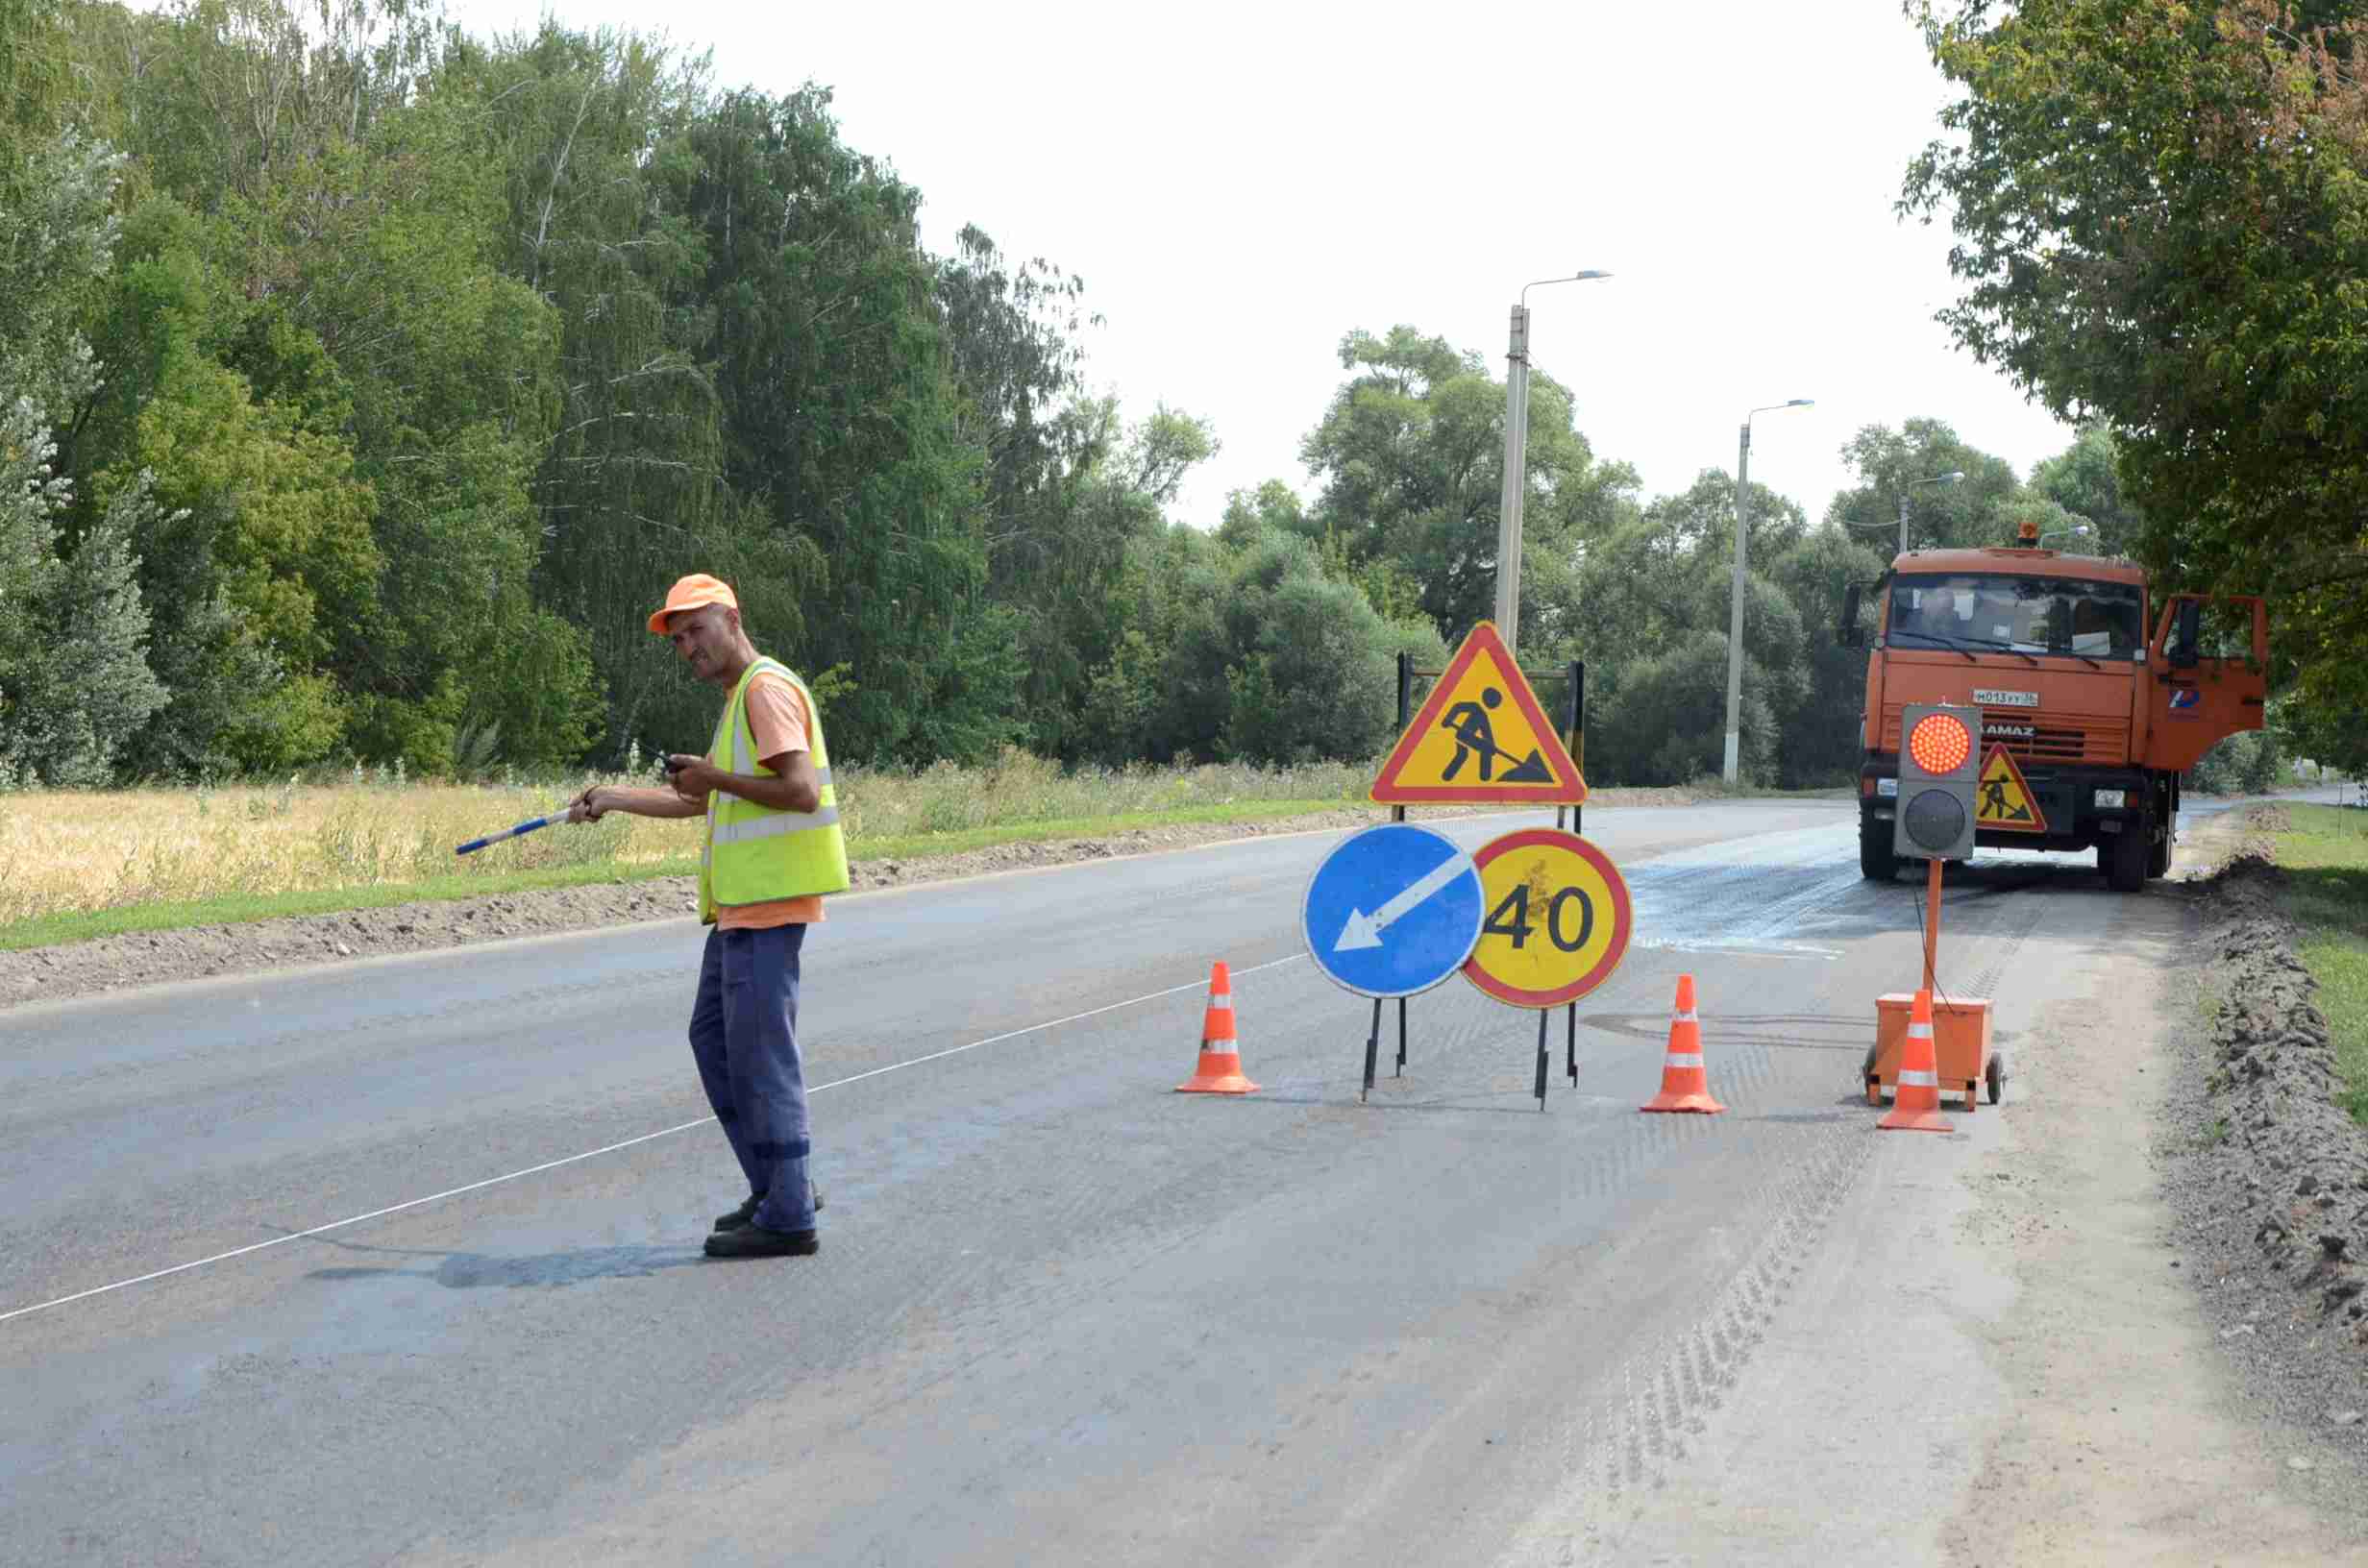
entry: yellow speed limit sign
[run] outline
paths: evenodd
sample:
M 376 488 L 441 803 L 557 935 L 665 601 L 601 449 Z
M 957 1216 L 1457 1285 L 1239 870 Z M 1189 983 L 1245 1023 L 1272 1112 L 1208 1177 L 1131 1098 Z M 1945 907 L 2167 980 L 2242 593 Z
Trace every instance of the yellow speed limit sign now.
M 1463 972 L 1480 990 L 1514 1006 L 1544 1010 L 1576 1000 L 1608 981 L 1625 954 L 1633 924 L 1633 903 L 1623 876 L 1600 849 L 1577 835 L 1557 829 L 1534 828 L 1508 833 L 1483 845 L 1472 857 L 1482 882 L 1484 919 L 1481 934 Z

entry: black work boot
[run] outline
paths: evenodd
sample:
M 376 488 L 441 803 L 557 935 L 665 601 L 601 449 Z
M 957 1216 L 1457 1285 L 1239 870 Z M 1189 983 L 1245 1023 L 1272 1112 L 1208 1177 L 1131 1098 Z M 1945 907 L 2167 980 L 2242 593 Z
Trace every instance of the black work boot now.
M 718 1231 L 706 1238 L 704 1253 L 711 1258 L 747 1258 L 808 1256 L 819 1252 L 819 1238 L 816 1231 L 778 1232 L 750 1222 L 730 1231 Z
M 721 1233 L 741 1229 L 752 1223 L 754 1213 L 761 1205 L 764 1197 L 763 1193 L 753 1193 L 734 1210 L 716 1217 L 713 1227 L 714 1232 Z M 824 1206 L 823 1192 L 818 1185 L 809 1183 L 812 1210 L 819 1213 Z

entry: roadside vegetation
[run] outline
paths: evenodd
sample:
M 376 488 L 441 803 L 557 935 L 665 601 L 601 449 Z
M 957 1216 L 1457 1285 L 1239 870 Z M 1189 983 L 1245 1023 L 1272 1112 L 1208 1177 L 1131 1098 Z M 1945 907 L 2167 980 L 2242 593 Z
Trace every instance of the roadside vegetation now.
M 595 776 L 554 774 L 541 781 L 458 785 L 410 780 L 394 771 L 358 771 L 335 780 L 222 788 L 24 792 L 0 797 L 0 949 L 137 929 L 308 913 L 402 901 L 687 873 L 697 869 L 697 824 L 612 815 L 599 823 L 555 826 L 456 858 L 456 845 L 552 810 Z M 1316 764 L 1265 770 L 1245 765 L 1067 771 L 1013 749 L 984 768 L 936 765 L 920 771 L 842 769 L 841 799 L 851 848 L 860 858 L 918 858 L 1012 842 L 1108 832 L 1161 823 L 1248 821 L 1320 811 L 1361 800 L 1373 772 L 1369 765 Z M 598 781 L 653 782 L 646 772 Z
M 1482 352 L 1391 316 L 1335 322 L 1338 380 L 1297 425 L 1305 472 L 1204 497 L 1188 482 L 1227 433 L 1146 388 L 1131 411 L 1092 387 L 1084 366 L 1099 318 L 1075 274 L 999 248 L 993 211 L 933 250 L 891 147 L 851 145 L 822 85 L 766 93 L 660 37 L 560 23 L 484 37 L 432 2 L 357 0 L 323 11 L 288 0 L 0 0 L 0 792 L 402 767 L 411 778 L 623 768 L 632 747 L 701 745 L 715 705 L 642 626 L 676 576 L 708 570 L 737 585 L 755 643 L 812 679 L 841 765 L 984 767 L 1013 745 L 1072 769 L 1365 759 L 1390 740 L 1398 653 L 1433 669 L 1494 602 L 1505 388 Z M 2368 420 L 2314 427 L 2353 342 L 2257 282 L 2357 273 L 2349 257 L 2261 256 L 2278 236 L 2356 235 L 2357 180 L 2232 203 L 2207 167 L 2193 225 L 2126 236 L 2147 268 L 2216 281 L 2229 331 L 2295 320 L 2267 374 L 2148 272 L 2113 311 L 2162 329 L 2122 385 L 2056 384 L 2106 355 L 2017 355 L 2025 336 L 1967 338 L 2049 398 L 2104 415 L 2027 473 L 1905 405 L 1849 434 L 1850 486 L 1827 498 L 1749 494 L 1739 770 L 1752 785 L 1809 790 L 1852 781 L 1866 653 L 1835 640 L 1845 585 L 1871 581 L 1894 547 L 2003 545 L 2026 523 L 2165 568 L 2193 554 L 2206 580 L 2296 592 L 2279 614 L 2307 754 L 2339 760 L 2362 643 L 2357 549 L 2282 527 L 2295 475 L 2328 469 L 2323 499 L 2348 506 L 2347 466 L 2313 454 Z M 1633 466 L 1590 441 L 1569 390 L 1540 365 L 1530 389 L 1518 651 L 1538 669 L 1587 661 L 1592 783 L 1681 787 L 1722 761 L 1739 480 L 1708 463 L 1683 493 L 1649 495 Z M 2101 184 L 2110 229 L 1992 210 L 2064 160 L 2051 109 L 2031 139 L 1977 114 L 1974 162 L 1917 173 L 1911 207 L 1946 206 L 1982 240 L 2104 243 L 2188 165 L 2132 143 L 2136 192 Z M 1936 59 L 1978 103 L 2055 104 L 2012 74 L 2033 49 L 2128 48 L 2123 4 L 2050 0 L 2074 26 L 2025 28 L 1985 4 L 1928 17 Z M 2250 440 L 2288 431 L 2303 449 L 2259 452 L 2267 502 L 2223 476 L 2124 463 L 2170 428 L 2179 453 L 2218 454 L 2231 443 L 2117 392 L 2172 384 L 2214 394 L 2197 411 Z M 2230 122 L 2248 176 L 2295 175 L 2290 143 L 2331 157 L 2350 120 L 2291 135 L 2284 100 L 2266 127 Z M 2183 22 L 2172 78 L 2231 69 L 2208 9 Z M 2181 153 L 2197 113 L 2173 84 L 2138 106 Z M 2035 287 L 2035 309 L 2134 271 L 2110 255 L 2075 257 L 2078 287 Z M 2186 539 L 2192 494 L 2240 506 Z M 370 821 L 355 853 L 417 851 Z M 2055 250 L 1999 268 L 2018 280 L 2057 265 Z M 2117 102 L 2064 123 L 2123 123 Z M 2061 79 L 2119 85 L 2110 62 Z
M 2292 825 L 2277 835 L 2277 862 L 2289 877 L 2288 911 L 2303 926 L 2299 955 L 2320 986 L 2318 1004 L 2330 1022 L 2343 1084 L 2338 1097 L 2355 1119 L 2368 1125 L 2368 810 L 2292 804 L 2285 806 Z

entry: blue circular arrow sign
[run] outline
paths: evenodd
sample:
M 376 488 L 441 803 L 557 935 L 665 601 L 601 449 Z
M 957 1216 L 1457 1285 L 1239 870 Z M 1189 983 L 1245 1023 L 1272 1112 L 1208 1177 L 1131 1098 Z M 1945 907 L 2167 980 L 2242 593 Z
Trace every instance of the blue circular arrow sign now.
M 1478 940 L 1483 917 L 1481 882 L 1470 856 L 1443 834 L 1425 827 L 1393 821 L 1362 829 L 1337 845 L 1313 876 L 1303 903 L 1303 934 L 1315 962 L 1337 984 L 1357 994 L 1376 998 L 1411 995 L 1436 987 L 1464 965 Z

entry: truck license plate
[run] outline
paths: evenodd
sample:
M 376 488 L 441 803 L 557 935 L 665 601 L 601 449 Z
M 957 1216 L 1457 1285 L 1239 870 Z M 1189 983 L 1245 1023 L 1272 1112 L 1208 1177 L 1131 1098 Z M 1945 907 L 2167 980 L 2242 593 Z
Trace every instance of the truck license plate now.
M 2035 708 L 2040 705 L 2038 693 L 2000 689 L 1975 688 L 1973 695 L 1975 701 L 1980 705 Z

